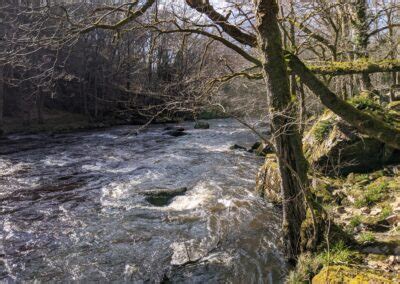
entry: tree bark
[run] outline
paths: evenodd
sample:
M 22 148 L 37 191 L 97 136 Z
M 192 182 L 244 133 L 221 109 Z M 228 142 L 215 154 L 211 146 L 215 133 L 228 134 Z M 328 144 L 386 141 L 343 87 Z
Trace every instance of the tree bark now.
M 357 109 L 347 102 L 341 99 L 337 96 L 306 67 L 297 56 L 288 54 L 291 69 L 292 69 L 315 95 L 319 97 L 323 105 L 324 105 L 357 129 L 361 133 L 377 139 L 391 147 L 398 149 L 400 149 L 400 131 L 380 120 L 368 114 Z
M 44 124 L 43 109 L 44 99 L 44 95 L 42 91 L 41 87 L 39 87 L 37 92 L 36 102 L 37 112 L 38 124 Z
M 295 260 L 300 252 L 300 238 L 301 226 L 306 217 L 305 192 L 308 188 L 307 170 L 308 166 L 303 154 L 301 140 L 296 122 L 296 114 L 295 107 L 292 101 L 290 90 L 289 78 L 283 52 L 281 35 L 277 20 L 278 6 L 275 0 L 256 0 L 255 2 L 257 23 L 256 27 L 258 32 L 258 46 L 262 62 L 263 71 L 267 90 L 267 96 L 269 112 L 271 117 L 271 128 L 274 136 L 273 139 L 278 161 L 281 178 L 281 186 L 283 201 L 283 236 L 286 255 L 289 260 Z
M 3 122 L 4 112 L 3 114 L 4 106 L 4 96 L 5 90 L 4 85 L 4 66 L 0 64 L 0 133 L 1 131 L 1 127 L 3 127 L 4 121 Z
M 368 60 L 369 58 L 368 48 L 369 40 L 368 30 L 369 28 L 367 16 L 367 0 L 356 0 L 355 6 L 356 12 L 356 19 L 355 23 L 356 33 L 356 43 L 355 47 L 359 57 Z M 361 73 L 361 86 L 362 90 L 372 90 L 373 86 L 372 87 L 371 79 L 368 73 Z

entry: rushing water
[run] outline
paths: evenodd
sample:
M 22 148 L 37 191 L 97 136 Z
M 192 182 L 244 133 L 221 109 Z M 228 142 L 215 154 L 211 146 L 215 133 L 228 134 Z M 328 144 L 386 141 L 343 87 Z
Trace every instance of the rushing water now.
M 189 134 L 178 138 L 167 135 L 161 126 L 153 126 L 138 135 L 133 135 L 135 127 L 127 126 L 98 131 L 53 135 L 10 136 L 0 142 L 0 282 L 49 281 L 85 281 L 152 283 L 166 282 L 179 283 L 274 283 L 282 281 L 286 268 L 279 251 L 279 213 L 254 193 L 256 171 L 263 160 L 247 152 L 228 150 L 232 144 L 249 145 L 257 139 L 247 129 L 230 120 L 213 120 L 209 130 L 194 130 L 191 123 L 182 124 Z M 186 193 L 175 197 L 167 206 L 153 206 L 146 198 L 146 191 L 157 189 L 175 189 L 187 187 Z

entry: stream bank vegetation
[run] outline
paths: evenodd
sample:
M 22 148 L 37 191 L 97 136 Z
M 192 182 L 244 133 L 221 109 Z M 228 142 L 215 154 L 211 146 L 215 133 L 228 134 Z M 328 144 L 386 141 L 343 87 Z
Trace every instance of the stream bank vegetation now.
M 234 117 L 256 132 L 264 144 L 269 146 L 266 161 L 257 178 L 257 190 L 268 200 L 278 204 L 282 211 L 282 246 L 288 261 L 297 266 L 290 274 L 288 282 L 365 282 L 389 283 L 398 281 L 399 270 L 400 144 L 399 75 L 400 67 L 398 55 L 400 16 L 399 1 L 336 0 L 332 1 L 263 0 L 247 1 L 240 0 L 220 1 L 198 0 L 174 1 L 161 0 L 131 1 L 39 1 L 16 1 L 3 0 L 1 9 L 0 98 L 0 128 L 12 132 L 13 119 L 27 125 L 35 121 L 39 126 L 52 118 L 50 112 L 65 112 L 84 117 L 80 122 L 109 124 L 128 123 L 149 123 L 223 116 Z

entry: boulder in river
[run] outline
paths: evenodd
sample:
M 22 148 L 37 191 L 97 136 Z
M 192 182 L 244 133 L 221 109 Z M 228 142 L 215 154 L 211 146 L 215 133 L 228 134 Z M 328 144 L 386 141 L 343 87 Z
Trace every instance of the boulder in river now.
M 230 146 L 230 150 L 245 150 L 246 152 L 247 148 L 245 147 L 237 144 L 233 144 L 235 145 Z
M 255 153 L 260 156 L 264 156 L 264 157 L 268 154 L 274 153 L 273 152 L 273 150 L 270 145 L 263 142 L 255 142 L 252 147 L 248 150 L 248 152 Z
M 175 189 L 160 189 L 148 190 L 142 193 L 146 196 L 146 201 L 155 206 L 165 206 L 169 205 L 174 197 L 183 195 L 189 190 L 185 187 L 181 188 Z
M 185 128 L 181 127 L 167 127 L 163 130 L 166 130 L 165 134 L 176 137 L 180 137 L 182 136 L 189 135 L 185 132 Z
M 353 172 L 366 172 L 380 168 L 385 165 L 395 162 L 400 162 L 400 152 L 391 148 L 384 143 L 373 138 L 368 137 L 359 133 L 355 128 L 330 111 L 326 111 L 306 134 L 303 141 L 305 153 L 312 167 L 325 174 L 347 174 Z M 352 104 L 359 109 L 369 113 L 391 124 L 396 128 L 397 122 L 393 114 L 388 112 L 364 94 L 364 95 L 353 99 Z
M 204 121 L 196 121 L 195 125 L 194 126 L 195 129 L 209 129 L 210 127 L 209 123 Z

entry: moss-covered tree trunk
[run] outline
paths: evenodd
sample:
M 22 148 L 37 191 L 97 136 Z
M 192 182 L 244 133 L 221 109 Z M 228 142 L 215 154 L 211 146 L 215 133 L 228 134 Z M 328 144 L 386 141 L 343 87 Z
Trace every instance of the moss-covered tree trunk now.
M 320 98 L 321 103 L 354 127 L 361 133 L 376 139 L 396 149 L 400 149 L 400 131 L 375 116 L 359 110 L 347 102 L 337 96 L 309 69 L 305 65 L 297 56 L 287 53 L 290 67 L 300 78 L 313 93 Z
M 368 60 L 369 58 L 368 46 L 369 42 L 369 38 L 368 31 L 369 27 L 367 13 L 367 0 L 356 0 L 355 3 L 356 16 L 355 23 L 356 36 L 355 41 L 355 50 L 358 57 Z M 364 90 L 372 90 L 373 87 L 371 81 L 370 75 L 367 73 L 361 73 L 361 88 Z
M 290 91 L 289 78 L 283 52 L 281 35 L 277 20 L 278 6 L 275 0 L 255 0 L 257 20 L 258 40 L 258 47 L 263 66 L 263 71 L 267 89 L 269 112 L 271 119 L 271 125 L 274 143 L 278 160 L 280 173 L 282 182 L 281 186 L 283 201 L 283 235 L 287 258 L 290 260 L 295 260 L 300 251 L 300 236 L 301 226 L 306 216 L 306 209 L 304 193 L 308 190 L 307 163 L 303 155 L 301 139 L 296 121 L 296 114 L 295 107 L 292 102 Z

